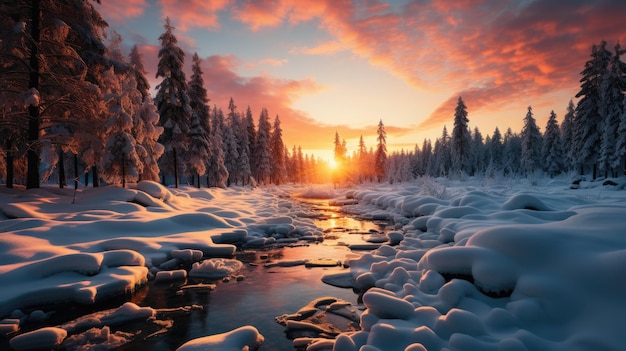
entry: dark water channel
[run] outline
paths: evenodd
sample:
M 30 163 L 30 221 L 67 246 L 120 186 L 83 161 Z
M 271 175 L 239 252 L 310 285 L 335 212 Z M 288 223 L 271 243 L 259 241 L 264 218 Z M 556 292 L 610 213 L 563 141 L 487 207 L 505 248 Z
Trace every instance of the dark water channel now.
M 348 269 L 341 266 L 308 268 L 303 265 L 290 267 L 264 267 L 264 263 L 287 260 L 331 258 L 341 262 L 350 251 L 345 245 L 363 243 L 370 230 L 382 231 L 386 223 L 361 220 L 338 213 L 336 208 L 327 205 L 327 201 L 306 201 L 320 217 L 315 219 L 316 225 L 327 230 L 327 239 L 319 243 L 241 252 L 236 257 L 245 263 L 242 273 L 244 280 L 217 281 L 215 289 L 197 289 L 181 290 L 182 286 L 195 283 L 190 281 L 163 283 L 151 282 L 134 293 L 129 300 L 140 306 L 148 306 L 156 309 L 189 308 L 185 311 L 164 314 L 162 320 L 169 322 L 166 329 L 159 325 L 147 327 L 143 324 L 120 327 L 123 331 L 137 334 L 133 341 L 123 346 L 117 350 L 142 350 L 165 351 L 174 350 L 187 341 L 196 338 L 226 332 L 245 325 L 255 326 L 266 339 L 259 350 L 293 350 L 292 341 L 286 335 L 284 326 L 275 321 L 276 316 L 294 313 L 314 299 L 326 296 L 331 296 L 345 300 L 357 306 L 357 295 L 350 289 L 337 288 L 323 283 L 320 278 L 327 274 L 344 272 Z

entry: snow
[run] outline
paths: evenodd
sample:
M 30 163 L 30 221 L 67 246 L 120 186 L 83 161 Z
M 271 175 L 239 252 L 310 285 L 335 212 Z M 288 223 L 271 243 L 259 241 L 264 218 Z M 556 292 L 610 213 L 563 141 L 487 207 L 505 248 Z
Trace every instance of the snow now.
M 623 179 L 612 179 L 618 186 L 603 186 L 604 181 L 582 181 L 578 189 L 572 189 L 567 178 L 501 181 L 470 178 L 463 181 L 431 178 L 430 183 L 378 184 L 341 189 L 292 186 L 251 188 L 171 189 L 154 182 L 141 182 L 133 189 L 110 187 L 78 190 L 47 187 L 24 191 L 0 188 L 0 333 L 10 338 L 9 344 L 16 350 L 41 349 L 97 344 L 122 345 L 133 336 L 109 328 L 129 320 L 153 320 L 156 310 L 130 303 L 58 326 L 47 326 L 25 333 L 20 330 L 26 321 L 45 321 L 54 302 L 89 304 L 117 295 L 129 293 L 152 278 L 161 283 L 191 277 L 210 280 L 238 278 L 243 264 L 231 258 L 237 246 L 262 249 L 270 245 L 323 241 L 323 230 L 315 226 L 309 210 L 288 196 L 304 196 L 342 205 L 342 211 L 365 218 L 389 218 L 393 223 L 385 233 L 366 233 L 371 243 L 351 244 L 352 251 L 343 262 L 345 270 L 324 276 L 323 282 L 362 293 L 362 311 L 325 297 L 282 319 L 288 329 L 338 334 L 337 339 L 297 338 L 293 345 L 308 345 L 307 350 L 622 350 L 622 327 L 626 321 L 626 281 L 626 196 Z M 228 350 L 255 349 L 264 339 L 254 326 L 243 326 L 230 332 L 187 341 L 179 350 L 205 349 L 212 347 Z M 352 316 L 361 330 L 339 331 L 299 317 L 324 312 Z M 268 267 L 302 265 L 321 267 L 341 264 L 333 259 L 320 258 L 312 260 L 287 260 L 268 263 Z M 220 287 L 204 283 L 185 287 L 210 290 Z

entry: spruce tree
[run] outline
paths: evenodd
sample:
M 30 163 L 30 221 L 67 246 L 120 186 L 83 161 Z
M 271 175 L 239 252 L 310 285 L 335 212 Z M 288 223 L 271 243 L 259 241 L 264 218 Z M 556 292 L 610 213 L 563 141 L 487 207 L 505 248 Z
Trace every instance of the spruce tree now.
M 602 117 L 600 109 L 601 101 L 601 86 L 603 78 L 607 73 L 608 68 L 611 57 L 611 53 L 605 47 L 607 42 L 603 41 L 598 45 L 593 45 L 592 50 L 591 59 L 586 62 L 584 70 L 582 71 L 581 88 L 575 97 L 580 98 L 576 107 L 576 113 L 573 122 L 573 154 L 577 165 L 583 175 L 585 168 L 593 168 L 593 177 L 595 180 L 597 173 L 597 165 L 600 152 L 601 138 L 601 134 L 604 129 L 604 120 Z
M 561 132 L 554 111 L 551 111 L 551 113 L 547 123 L 544 135 L 541 155 L 542 159 L 542 163 L 545 171 L 552 177 L 560 173 L 563 169 L 563 155 L 561 139 Z
M 258 130 L 256 134 L 255 153 L 255 178 L 259 184 L 268 184 L 270 180 L 271 168 L 271 162 L 272 162 L 270 149 L 271 127 L 269 119 L 269 115 L 267 109 L 263 108 L 259 117 Z
M 192 176 L 196 175 L 197 187 L 201 186 L 200 177 L 206 173 L 208 165 L 210 148 L 209 137 L 210 130 L 209 123 L 209 112 L 207 92 L 204 86 L 203 72 L 201 68 L 201 60 L 197 53 L 194 53 L 192 60 L 192 74 L 188 86 L 189 105 L 192 111 L 191 115 L 189 133 L 189 156 L 187 159 L 187 167 Z
M 454 125 L 451 137 L 450 138 L 450 149 L 452 160 L 452 169 L 454 173 L 464 172 L 469 174 L 469 167 L 470 145 L 471 140 L 468 125 L 469 120 L 468 117 L 467 108 L 461 97 L 459 97 L 455 111 L 454 121 Z
M 611 60 L 609 69 L 601 80 L 600 93 L 601 102 L 599 110 L 601 116 L 604 120 L 604 127 L 601 136 L 600 154 L 598 160 L 598 164 L 600 171 L 604 171 L 605 178 L 610 171 L 614 177 L 623 157 L 615 152 L 620 120 L 624 108 L 623 105 L 624 94 L 626 91 L 626 63 L 621 61 L 620 57 L 623 52 L 618 42 L 615 46 L 615 51 Z
M 520 164 L 522 171 L 526 176 L 541 168 L 541 160 L 542 138 L 539 128 L 537 127 L 535 119 L 532 112 L 532 107 L 528 106 L 528 111 L 524 119 L 524 125 L 521 134 L 521 153 Z
M 566 170 L 570 170 L 574 168 L 575 160 L 573 141 L 573 137 L 574 129 L 573 122 L 575 118 L 575 106 L 572 100 L 570 100 L 567 109 L 566 113 L 561 124 L 561 142 L 563 158 L 563 165 Z
M 225 165 L 222 130 L 224 124 L 223 120 L 224 118 L 223 113 L 221 110 L 214 106 L 211 115 L 211 126 L 209 142 L 210 148 L 209 159 L 209 163 L 207 171 L 207 186 L 212 187 L 226 187 L 226 183 L 229 175 Z
M 270 139 L 271 168 L 271 181 L 277 185 L 284 183 L 286 174 L 285 159 L 285 148 L 282 136 L 282 129 L 280 119 L 278 115 L 276 115 L 274 122 Z
M 374 170 L 376 175 L 377 180 L 380 184 L 380 182 L 384 181 L 386 173 L 387 154 L 386 139 L 386 132 L 383 125 L 382 118 L 379 122 L 377 132 L 377 147 L 375 155 L 375 166 Z
M 182 156 L 188 148 L 188 135 L 192 110 L 189 104 L 189 98 L 187 94 L 187 84 L 185 74 L 183 70 L 184 58 L 184 52 L 177 44 L 177 39 L 172 32 L 175 28 L 171 25 L 168 17 L 164 26 L 166 30 L 159 38 L 161 42 L 161 48 L 158 55 L 159 59 L 156 76 L 164 78 L 157 87 L 158 92 L 155 101 L 160 117 L 160 125 L 165 129 L 159 141 L 166 149 L 159 162 L 162 174 L 163 182 L 167 182 L 167 177 L 173 175 L 175 187 L 179 186 L 181 166 L 186 163 Z

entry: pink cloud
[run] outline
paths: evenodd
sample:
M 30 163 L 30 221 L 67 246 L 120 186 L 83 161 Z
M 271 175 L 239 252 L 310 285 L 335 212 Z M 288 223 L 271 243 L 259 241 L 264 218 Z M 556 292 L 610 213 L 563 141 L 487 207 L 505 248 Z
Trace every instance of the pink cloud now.
M 226 9 L 230 2 L 229 0 L 213 0 L 209 1 L 203 0 L 159 0 L 159 3 L 162 7 L 162 13 L 164 18 L 169 16 L 175 26 L 181 31 L 186 31 L 193 27 L 206 28 L 212 30 L 216 30 L 220 28 L 217 12 Z
M 149 6 L 145 0 L 107 0 L 95 5 L 103 16 L 109 20 L 118 23 L 123 23 L 126 18 L 137 18 L 144 14 L 145 9 Z

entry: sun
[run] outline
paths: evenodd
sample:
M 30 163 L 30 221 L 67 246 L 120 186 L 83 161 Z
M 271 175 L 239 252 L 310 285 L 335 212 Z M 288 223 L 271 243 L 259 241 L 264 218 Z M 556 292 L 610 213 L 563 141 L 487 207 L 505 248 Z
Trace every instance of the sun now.
M 335 170 L 339 167 L 339 163 L 333 159 L 330 159 L 328 163 L 328 166 L 330 170 Z

